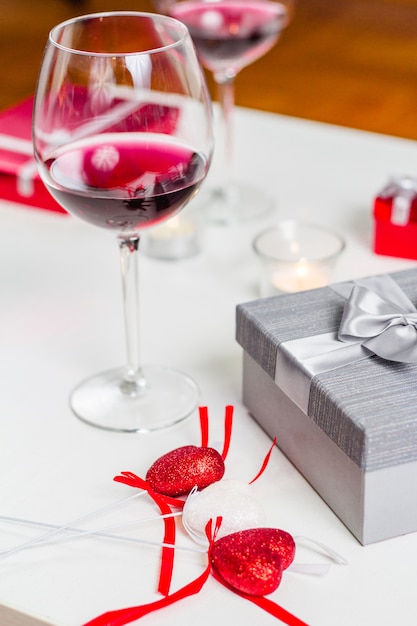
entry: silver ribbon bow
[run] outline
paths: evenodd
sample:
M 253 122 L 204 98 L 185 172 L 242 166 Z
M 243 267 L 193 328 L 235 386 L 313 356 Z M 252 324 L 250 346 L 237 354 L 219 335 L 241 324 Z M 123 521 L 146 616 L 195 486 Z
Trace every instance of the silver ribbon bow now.
M 343 367 L 368 358 L 374 354 L 387 360 L 408 363 L 417 364 L 417 310 L 397 283 L 388 274 L 348 282 L 332 284 L 331 288 L 346 299 L 342 320 L 338 332 L 330 332 L 318 335 L 285 341 L 279 345 L 276 358 L 275 381 L 291 400 L 306 413 L 308 409 L 311 381 L 317 375 Z
M 383 276 L 367 280 L 370 286 L 355 283 L 345 307 L 338 335 L 338 339 L 343 342 L 360 342 L 362 346 L 376 355 L 386 360 L 417 364 L 417 310 L 396 282 L 388 276 Z

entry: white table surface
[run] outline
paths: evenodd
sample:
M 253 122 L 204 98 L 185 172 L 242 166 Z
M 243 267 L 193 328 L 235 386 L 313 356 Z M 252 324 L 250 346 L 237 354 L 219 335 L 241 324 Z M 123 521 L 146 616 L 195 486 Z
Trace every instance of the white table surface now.
M 200 443 L 197 413 L 176 427 L 148 435 L 127 435 L 97 430 L 77 420 L 70 411 L 67 395 L 74 385 L 90 374 L 124 362 L 124 342 L 117 247 L 112 236 L 70 217 L 4 203 L 0 205 L 0 515 L 62 524 L 132 494 L 132 489 L 111 480 L 124 469 L 143 475 L 156 458 L 177 446 Z M 249 245 L 254 235 L 271 221 L 291 216 L 327 225 L 343 233 L 348 245 L 333 277 L 338 280 L 414 267 L 416 262 L 373 255 L 371 248 L 372 232 L 371 206 L 373 197 L 391 174 L 413 174 L 417 168 L 417 146 L 415 142 L 240 109 L 235 119 L 237 171 L 242 178 L 257 181 L 274 195 L 278 213 L 242 226 L 206 228 L 201 255 L 171 263 L 143 257 L 141 269 L 143 360 L 173 365 L 188 372 L 201 386 L 201 404 L 210 407 L 210 445 L 222 440 L 224 405 L 235 405 L 235 422 L 225 477 L 249 481 L 255 475 L 271 442 L 248 414 L 241 402 L 241 350 L 235 341 L 235 304 L 257 298 L 257 264 Z M 251 488 L 264 507 L 269 525 L 325 542 L 348 560 L 348 566 L 333 566 L 327 575 L 319 578 L 287 572 L 272 599 L 312 626 L 415 625 L 415 594 L 417 533 L 363 548 L 276 447 L 265 474 Z M 57 625 L 78 626 L 104 611 L 154 601 L 159 559 L 159 548 L 86 537 L 75 541 L 29 549 L 0 561 L 0 603 Z M 278 621 L 210 579 L 200 594 L 142 619 L 144 624 L 155 625 L 272 624 Z M 154 509 L 145 497 L 120 506 L 113 513 L 90 520 L 91 527 L 153 515 Z M 205 566 L 204 554 L 177 552 L 173 590 L 195 578 Z M 0 522 L 0 549 L 15 545 L 44 531 L 27 526 Z M 125 533 L 158 541 L 163 536 L 160 520 Z M 29 618 L 13 617 L 0 607 L 1 626 L 29 624 Z M 327 562 L 320 552 L 300 550 L 297 561 Z M 178 543 L 191 545 L 180 530 Z

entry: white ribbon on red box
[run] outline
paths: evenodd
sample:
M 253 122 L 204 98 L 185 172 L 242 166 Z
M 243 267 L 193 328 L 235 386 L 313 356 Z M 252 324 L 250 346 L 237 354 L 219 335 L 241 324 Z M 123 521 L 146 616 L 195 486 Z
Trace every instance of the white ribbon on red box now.
M 17 190 L 19 194 L 24 197 L 31 197 L 34 193 L 34 179 L 38 172 L 37 165 L 33 155 L 33 145 L 31 140 L 16 137 L 0 133 L 0 148 L 13 152 L 24 155 L 30 158 L 18 168 L 16 173 L 17 181 Z
M 383 190 L 380 195 L 381 198 L 388 198 L 392 197 L 391 218 L 391 223 L 398 226 L 405 226 L 409 223 L 412 204 L 417 195 L 417 179 L 410 176 L 399 176 L 393 178 Z

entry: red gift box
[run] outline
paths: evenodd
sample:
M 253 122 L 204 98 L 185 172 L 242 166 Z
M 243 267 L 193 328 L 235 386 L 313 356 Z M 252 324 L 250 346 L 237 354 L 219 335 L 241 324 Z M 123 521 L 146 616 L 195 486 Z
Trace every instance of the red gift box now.
M 33 99 L 32 97 L 17 105 L 0 113 L 0 198 L 10 201 L 43 209 L 66 213 L 64 209 L 54 200 L 39 177 L 36 163 L 33 155 L 32 132 L 32 121 Z
M 407 176 L 392 179 L 375 198 L 373 211 L 374 223 L 374 252 L 378 254 L 403 258 L 417 259 L 417 179 Z

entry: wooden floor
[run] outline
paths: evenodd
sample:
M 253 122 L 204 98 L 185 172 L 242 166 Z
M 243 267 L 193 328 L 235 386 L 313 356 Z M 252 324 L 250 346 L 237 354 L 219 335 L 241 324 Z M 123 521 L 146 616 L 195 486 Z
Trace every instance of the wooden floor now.
M 241 105 L 295 116 L 417 139 L 417 0 L 298 0 L 293 20 L 274 49 L 263 58 L 241 72 L 236 81 L 236 102 Z M 151 0 L 2 0 L 0 16 L 0 60 L 2 76 L 2 88 L 0 92 L 0 108 L 8 107 L 34 91 L 38 70 L 49 29 L 58 22 L 78 14 L 113 9 L 152 10 Z M 216 96 L 209 76 L 209 85 Z

